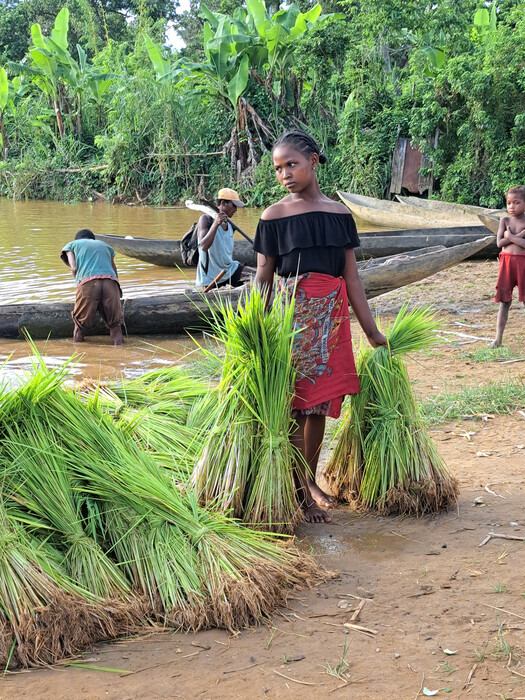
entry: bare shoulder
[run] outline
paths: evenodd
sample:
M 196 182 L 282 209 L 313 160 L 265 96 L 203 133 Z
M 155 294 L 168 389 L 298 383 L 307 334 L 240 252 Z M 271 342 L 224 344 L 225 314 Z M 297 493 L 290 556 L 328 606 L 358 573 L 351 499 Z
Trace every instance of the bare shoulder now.
M 331 204 L 331 208 L 330 210 L 334 212 L 332 213 L 337 213 L 342 214 L 351 215 L 350 211 L 344 204 L 330 200 Z
M 288 197 L 286 197 L 281 200 L 265 209 L 261 215 L 261 219 L 265 221 L 275 219 L 282 218 L 289 215 L 287 204 Z
M 202 214 L 198 222 L 198 227 L 201 232 L 207 232 L 210 228 L 213 222 L 213 218 L 210 215 L 206 214 Z

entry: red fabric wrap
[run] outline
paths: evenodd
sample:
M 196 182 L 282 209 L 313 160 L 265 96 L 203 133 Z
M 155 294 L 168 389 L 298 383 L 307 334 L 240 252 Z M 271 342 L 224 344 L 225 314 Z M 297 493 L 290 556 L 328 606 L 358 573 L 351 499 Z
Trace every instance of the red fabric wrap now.
M 518 286 L 518 298 L 520 302 L 525 302 L 525 254 L 517 254 L 500 253 L 499 258 L 499 272 L 496 287 L 496 294 L 494 298 L 494 302 L 511 302 L 514 288 Z
M 287 295 L 295 295 L 295 305 L 294 320 L 295 328 L 299 330 L 294 343 L 294 356 L 298 371 L 292 408 L 296 410 L 304 410 L 325 402 L 333 402 L 327 415 L 336 418 L 340 415 L 341 400 L 344 395 L 358 393 L 360 389 L 353 355 L 346 286 L 343 278 L 317 273 L 308 273 L 295 278 L 279 278 L 279 287 L 286 290 Z

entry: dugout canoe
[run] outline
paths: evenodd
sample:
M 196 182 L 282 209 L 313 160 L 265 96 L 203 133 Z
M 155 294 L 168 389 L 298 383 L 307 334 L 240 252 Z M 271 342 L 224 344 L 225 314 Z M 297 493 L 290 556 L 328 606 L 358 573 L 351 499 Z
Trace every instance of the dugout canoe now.
M 442 245 L 449 247 L 475 241 L 487 234 L 484 225 L 473 226 L 447 227 L 436 229 L 421 228 L 417 229 L 360 233 L 361 246 L 356 251 L 357 260 L 394 255 L 415 250 L 433 245 Z M 154 265 L 172 267 L 176 266 L 185 267 L 180 254 L 180 241 L 167 239 L 127 238 L 122 236 L 97 234 L 97 238 L 109 244 L 116 252 Z M 235 240 L 234 245 L 234 258 L 240 262 L 255 267 L 256 257 L 249 242 L 245 240 Z M 494 243 L 478 253 L 480 257 L 492 257 L 497 255 L 498 250 Z
M 436 216 L 457 221 L 463 219 L 469 224 L 480 215 L 487 215 L 500 216 L 504 214 L 505 210 L 490 209 L 485 207 L 447 202 L 440 200 L 427 199 L 413 196 L 407 196 L 395 195 L 397 200 L 404 204 L 421 209 L 425 211 L 434 212 Z
M 500 221 L 500 217 L 492 215 L 478 215 L 479 220 L 483 223 L 484 227 L 488 228 L 492 233 L 497 234 L 499 226 Z
M 193 290 L 160 296 L 123 299 L 126 332 L 130 335 L 178 334 L 187 330 L 196 331 L 204 329 L 211 314 L 207 301 L 212 303 L 218 299 L 229 299 L 235 304 L 243 292 L 242 288 L 233 290 L 217 290 L 205 296 Z M 399 255 L 359 262 L 358 267 L 367 297 L 371 298 L 425 278 L 457 264 L 488 245 L 494 236 L 487 236 L 476 241 L 453 247 L 435 246 Z M 0 306 L 0 338 L 23 338 L 27 332 L 33 339 L 71 337 L 73 330 L 71 315 L 73 303 L 56 303 L 16 304 Z M 91 334 L 106 334 L 103 324 L 99 322 Z
M 438 212 L 427 211 L 398 202 L 380 199 L 339 191 L 337 193 L 343 202 L 355 216 L 370 224 L 392 228 L 441 228 L 451 226 L 451 220 L 440 217 Z M 466 225 L 464 219 L 456 222 L 457 227 Z
M 105 242 L 113 248 L 116 252 L 154 265 L 171 267 L 175 266 L 186 267 L 182 261 L 180 244 L 180 240 L 164 239 L 154 239 L 139 237 L 128 237 L 106 234 L 95 234 L 96 238 Z M 256 267 L 256 257 L 251 243 L 244 239 L 234 241 L 234 259 L 246 265 Z
M 387 256 L 414 251 L 421 248 L 436 245 L 442 245 L 449 248 L 478 240 L 489 234 L 484 226 L 465 226 L 437 228 L 409 229 L 404 229 L 393 231 L 364 232 L 359 234 L 361 246 L 355 250 L 357 261 L 371 257 L 378 257 Z M 497 257 L 499 250 L 496 244 L 496 239 L 494 236 L 489 245 L 470 256 L 484 259 Z

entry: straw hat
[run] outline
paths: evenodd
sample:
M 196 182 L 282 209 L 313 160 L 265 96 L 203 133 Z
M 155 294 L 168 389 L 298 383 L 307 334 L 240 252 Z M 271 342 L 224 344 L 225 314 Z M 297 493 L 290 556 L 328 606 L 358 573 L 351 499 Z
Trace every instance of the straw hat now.
M 247 205 L 241 201 L 238 194 L 235 190 L 228 188 L 223 188 L 218 191 L 217 197 L 218 200 L 227 200 L 231 201 L 237 207 L 243 207 Z

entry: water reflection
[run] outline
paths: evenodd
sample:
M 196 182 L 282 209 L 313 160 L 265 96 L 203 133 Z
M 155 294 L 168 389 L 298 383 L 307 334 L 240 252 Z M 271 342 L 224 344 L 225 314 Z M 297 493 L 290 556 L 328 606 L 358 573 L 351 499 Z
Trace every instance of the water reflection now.
M 142 375 L 146 371 L 180 362 L 194 360 L 196 356 L 196 343 L 187 336 L 171 337 L 159 336 L 146 339 L 137 337 L 127 337 L 122 347 L 117 348 L 112 345 L 109 336 L 90 337 L 83 344 L 74 344 L 70 338 L 45 341 L 33 341 L 33 345 L 47 366 L 51 368 L 60 366 L 68 362 L 68 373 L 73 378 L 87 378 L 104 381 L 120 377 L 131 378 Z M 0 385 L 6 381 L 12 384 L 27 376 L 35 361 L 32 352 L 32 348 L 26 341 L 20 341 L 0 339 Z

